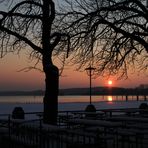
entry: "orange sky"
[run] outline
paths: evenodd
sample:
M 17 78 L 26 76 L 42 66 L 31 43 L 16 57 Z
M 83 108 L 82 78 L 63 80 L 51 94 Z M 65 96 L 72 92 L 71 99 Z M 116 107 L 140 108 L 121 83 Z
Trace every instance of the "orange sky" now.
M 28 61 L 27 56 L 29 55 L 23 54 L 19 56 L 10 54 L 11 55 L 8 55 L 2 59 L 0 59 L 0 91 L 3 90 L 27 90 L 44 89 L 44 73 L 42 73 L 36 70 L 32 70 L 28 72 L 23 72 L 25 71 L 17 72 L 22 69 L 29 66 L 33 66 L 34 65 Z M 73 66 L 73 68 L 69 68 L 65 70 L 64 69 L 63 75 L 60 79 L 60 88 L 65 88 L 84 87 L 88 87 L 89 85 L 89 78 L 86 74 L 85 72 L 81 72 L 75 71 Z M 111 79 L 113 80 L 113 86 L 118 87 L 135 87 L 141 84 L 148 84 L 148 77 L 144 74 L 139 75 L 135 74 L 131 74 L 133 75 L 129 75 L 129 79 L 117 81 L 115 77 Z M 98 77 L 98 78 L 92 81 L 92 85 L 95 86 L 102 86 L 107 85 L 107 78 Z
M 30 61 L 26 58 L 29 56 L 25 54 L 20 54 L 20 56 L 11 54 L 4 57 L 6 58 L 0 59 L 0 91 L 3 90 L 29 90 L 40 89 L 44 89 L 44 73 L 34 70 L 27 72 L 22 71 L 20 72 L 16 72 L 21 69 L 29 66 L 33 66 L 33 64 L 28 62 Z M 64 88 L 83 87 L 88 87 L 89 85 L 89 79 L 86 73 L 82 73 L 80 72 L 74 71 L 74 68 L 70 68 L 65 70 L 64 69 L 63 77 L 60 77 L 60 88 Z M 148 74 L 142 74 L 138 76 L 136 73 L 132 75 L 129 75 L 129 79 L 117 81 L 115 77 L 113 79 L 113 86 L 120 87 L 135 87 L 141 84 L 148 84 Z M 92 81 L 94 87 L 95 86 L 103 86 L 107 84 L 107 79 L 105 78 L 100 77 Z M 3 8 L 5 7 L 1 7 L 1 9 Z

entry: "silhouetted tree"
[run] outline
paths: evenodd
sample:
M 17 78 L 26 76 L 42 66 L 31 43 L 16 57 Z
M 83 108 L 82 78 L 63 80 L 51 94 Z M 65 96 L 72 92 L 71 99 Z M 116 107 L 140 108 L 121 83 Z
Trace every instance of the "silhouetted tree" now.
M 148 10 L 146 6 L 146 0 L 78 0 L 67 0 L 63 3 L 59 0 L 59 5 L 64 5 L 63 9 L 57 9 L 58 12 L 55 11 L 55 4 L 53 0 L 24 0 L 20 1 L 8 0 L 0 0 L 1 7 L 0 16 L 0 27 L 1 57 L 4 57 L 7 53 L 12 52 L 19 51 L 26 48 L 31 50 L 31 56 L 36 57 L 37 59 L 42 61 L 43 69 L 45 76 L 45 81 L 46 89 L 44 99 L 44 123 L 56 124 L 57 118 L 57 107 L 59 70 L 53 63 L 53 59 L 56 57 L 60 57 L 63 63 L 67 55 L 70 61 L 78 65 L 78 69 L 89 65 L 91 60 L 91 64 L 95 64 L 96 73 L 100 75 L 105 71 L 110 74 L 116 74 L 119 70 L 121 75 L 126 73 L 128 67 L 135 62 L 147 70 L 148 34 Z M 5 8 L 1 9 L 4 4 Z
M 46 87 L 44 99 L 44 114 L 43 118 L 45 123 L 56 124 L 57 120 L 57 112 L 58 98 L 59 74 L 59 70 L 53 63 L 52 57 L 56 56 L 60 54 L 64 59 L 64 54 L 68 51 L 64 50 L 69 48 L 68 44 L 69 40 L 68 35 L 63 33 L 64 30 L 57 30 L 59 24 L 55 20 L 56 17 L 55 4 L 52 0 L 23 0 L 19 1 L 13 0 L 0 0 L 1 7 L 0 16 L 0 48 L 1 58 L 5 56 L 8 52 L 14 52 L 26 49 L 30 49 L 31 53 L 30 56 L 38 59 L 37 64 L 40 59 L 42 61 L 43 69 L 45 76 L 45 83 Z M 60 44 L 60 46 L 57 45 Z
M 65 20 L 65 29 L 69 30 L 72 36 L 73 34 L 73 41 L 71 44 L 74 48 L 79 45 L 80 51 L 76 53 L 74 63 L 77 63 L 79 60 L 80 65 L 78 66 L 82 67 L 89 62 L 90 58 L 89 56 L 92 51 L 92 60 L 94 61 L 96 69 L 98 75 L 103 74 L 115 74 L 120 73 L 120 77 L 127 76 L 128 69 L 135 66 L 139 70 L 148 70 L 148 0 L 65 0 L 67 8 L 63 14 L 63 23 Z M 61 6 L 61 10 L 64 11 L 64 10 Z

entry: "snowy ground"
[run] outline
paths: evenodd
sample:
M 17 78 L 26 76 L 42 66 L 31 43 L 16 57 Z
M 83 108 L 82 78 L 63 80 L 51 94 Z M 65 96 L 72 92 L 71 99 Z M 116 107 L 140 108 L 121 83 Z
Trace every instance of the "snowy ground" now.
M 21 107 L 23 108 L 25 112 L 42 112 L 43 110 L 43 104 L 38 103 L 34 104 L 32 103 L 28 104 L 22 103 L 8 103 L 10 104 L 5 103 L 1 103 L 0 106 L 0 114 L 11 114 L 14 108 L 17 107 Z M 107 109 L 111 108 L 109 109 L 118 108 L 138 108 L 140 104 L 144 102 L 145 101 L 133 101 L 123 102 L 119 101 L 121 102 L 103 102 L 93 103 L 98 110 L 101 109 Z M 89 103 L 59 103 L 59 111 L 70 110 L 68 111 L 75 110 L 84 110 L 88 104 Z M 30 116 L 26 119 L 33 119 L 35 116 L 35 115 L 34 116 Z M 0 116 L 0 118 L 3 118 L 3 116 Z M 7 118 L 8 120 L 8 115 Z M 147 101 L 146 103 L 148 103 Z M 26 116 L 24 117 L 26 118 Z
M 17 107 L 21 107 L 23 108 L 25 112 L 42 112 L 43 110 L 43 104 L 39 103 L 34 104 L 32 103 L 28 104 L 22 103 L 9 103 L 11 104 L 5 103 L 0 103 L 0 114 L 11 114 L 14 108 Z M 145 101 L 131 101 L 125 102 L 119 101 L 121 102 L 104 102 L 92 103 L 95 105 L 96 109 L 100 109 L 115 108 L 135 108 L 139 107 L 139 105 L 143 102 Z M 58 107 L 59 109 L 59 111 L 63 111 L 63 110 L 67 111 L 74 110 L 84 110 L 88 104 L 89 103 L 85 103 L 83 102 L 81 103 L 59 103 Z

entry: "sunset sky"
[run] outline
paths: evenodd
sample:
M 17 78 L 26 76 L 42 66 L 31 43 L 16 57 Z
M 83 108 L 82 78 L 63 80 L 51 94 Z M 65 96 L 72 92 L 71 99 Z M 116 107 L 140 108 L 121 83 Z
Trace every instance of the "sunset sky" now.
M 34 64 L 29 61 L 27 57 L 29 56 L 25 53 L 25 54 L 21 52 L 19 56 L 14 54 L 9 54 L 2 59 L 0 59 L 0 91 L 7 90 L 29 90 L 44 89 L 44 73 L 40 73 L 42 72 L 36 70 L 32 70 L 27 72 L 23 71 L 19 71 L 22 69 L 27 67 L 34 66 Z M 80 72 L 75 70 L 75 67 L 66 67 L 62 75 L 63 75 L 60 79 L 60 88 L 66 88 L 85 87 L 89 87 L 89 78 L 85 72 Z M 148 74 L 143 73 L 139 74 L 135 72 L 129 72 L 129 77 L 126 81 L 125 79 L 121 80 L 117 80 L 116 76 L 112 78 L 110 78 L 113 82 L 112 86 L 117 87 L 136 87 L 140 85 L 141 84 L 148 84 Z M 108 79 L 100 76 L 92 81 L 92 86 L 107 86 Z M 5 7 L 0 6 L 0 9 L 3 9 Z
M 44 89 L 44 73 L 41 72 L 37 70 L 32 70 L 28 72 L 23 71 L 19 71 L 22 69 L 28 67 L 33 66 L 33 62 L 32 64 L 28 59 L 28 55 L 26 54 L 15 55 L 13 54 L 8 54 L 7 56 L 2 59 L 0 59 L 0 91 L 5 90 L 29 90 Z M 82 72 L 76 71 L 74 67 L 66 67 L 62 75 L 63 75 L 60 79 L 60 88 L 67 88 L 84 87 L 88 87 L 89 85 L 89 78 L 85 72 Z M 114 82 L 113 83 L 112 86 L 119 87 L 135 87 L 141 84 L 148 84 L 148 78 L 145 73 L 144 75 L 143 73 L 138 75 L 138 74 L 134 72 L 134 74 L 129 74 L 129 79 L 125 80 L 117 80 L 116 76 L 110 79 Z M 108 79 L 100 76 L 96 79 L 92 80 L 92 86 L 107 86 L 108 84 Z

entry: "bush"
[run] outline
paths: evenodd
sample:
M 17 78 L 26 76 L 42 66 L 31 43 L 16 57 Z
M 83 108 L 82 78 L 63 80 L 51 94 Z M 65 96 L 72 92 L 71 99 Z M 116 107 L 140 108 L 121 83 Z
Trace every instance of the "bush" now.
M 139 109 L 144 109 L 138 112 L 141 114 L 145 114 L 148 113 L 148 104 L 146 103 L 141 103 L 139 107 Z
M 15 107 L 13 111 L 12 112 L 12 118 L 15 119 L 24 119 L 24 111 L 22 107 Z
M 88 112 L 96 112 L 96 109 L 94 105 L 90 104 L 86 107 L 85 111 Z
M 84 116 L 87 118 L 95 118 L 96 116 L 95 112 L 96 114 L 96 109 L 94 105 L 90 104 L 86 107 L 85 112 L 86 112 L 88 113 Z M 94 114 L 93 115 L 93 113 L 94 113 Z

